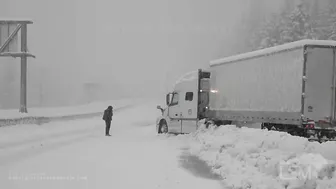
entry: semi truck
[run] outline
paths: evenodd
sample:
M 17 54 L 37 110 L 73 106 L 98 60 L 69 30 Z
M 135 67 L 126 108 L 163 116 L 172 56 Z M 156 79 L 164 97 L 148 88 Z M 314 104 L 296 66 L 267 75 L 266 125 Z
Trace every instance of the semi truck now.
M 156 106 L 163 114 L 156 119 L 156 133 L 190 133 L 197 130 L 201 119 L 207 124 L 214 124 L 218 126 L 232 124 L 246 126 L 260 124 L 260 129 L 274 130 L 288 133 L 296 136 L 305 137 L 311 140 L 327 141 L 336 139 L 336 133 L 335 129 L 336 119 L 336 41 L 322 40 L 302 40 L 255 51 L 227 57 L 211 61 L 207 69 L 200 69 L 186 74 L 177 81 L 172 90 L 166 96 L 166 107 Z

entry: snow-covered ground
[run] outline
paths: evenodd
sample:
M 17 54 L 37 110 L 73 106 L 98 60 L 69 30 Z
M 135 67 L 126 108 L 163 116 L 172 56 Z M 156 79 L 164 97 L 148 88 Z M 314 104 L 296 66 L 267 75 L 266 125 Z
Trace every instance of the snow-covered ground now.
M 108 105 L 113 105 L 111 106 L 117 107 L 134 104 L 143 101 L 143 99 L 126 99 L 112 100 L 104 102 L 95 102 L 77 106 L 62 107 L 42 108 L 32 108 L 28 107 L 28 113 L 26 114 L 19 113 L 19 109 L 3 110 L 0 109 L 0 119 L 8 119 L 25 117 L 34 116 L 55 117 L 59 116 L 70 115 L 86 114 L 90 113 L 94 113 L 102 111 L 107 108 Z
M 65 122 L 49 123 L 41 126 L 29 125 L 6 127 L 0 129 L 0 188 L 12 189 L 57 189 L 93 189 L 116 188 L 120 189 L 137 188 L 172 188 L 201 188 L 223 188 L 219 179 L 213 175 L 207 167 L 193 156 L 189 156 L 186 150 L 187 146 L 186 137 L 182 136 L 165 135 L 159 136 L 155 133 L 155 118 L 161 113 L 156 108 L 157 103 L 147 103 L 142 105 L 116 112 L 111 127 L 111 137 L 104 137 L 104 122 L 99 118 Z
M 116 112 L 111 127 L 111 137 L 104 137 L 104 124 L 100 117 L 73 121 L 52 123 L 38 126 L 34 125 L 25 125 L 0 128 L 0 188 L 13 189 L 30 189 L 60 188 L 65 189 L 142 188 L 150 189 L 155 188 L 173 189 L 198 188 L 202 189 L 207 188 L 271 189 L 284 188 L 309 189 L 313 188 L 322 189 L 336 189 L 336 181 L 334 177 L 336 155 L 336 142 L 319 143 L 309 142 L 305 139 L 291 136 L 285 133 L 264 131 L 259 129 L 237 128 L 233 126 L 223 126 L 218 128 L 202 129 L 189 135 L 156 135 L 155 130 L 155 119 L 161 113 L 156 108 L 156 103 L 148 102 Z
M 213 171 L 222 177 L 224 182 L 227 187 L 237 188 L 274 189 L 285 188 L 290 189 L 310 189 L 314 188 L 323 189 L 332 189 L 336 188 L 336 180 L 335 176 L 336 163 L 336 142 L 319 143 L 315 142 L 309 142 L 304 138 L 295 137 L 288 134 L 274 131 L 272 132 L 260 129 L 242 128 L 238 128 L 234 126 L 223 126 L 217 128 L 213 127 L 206 129 L 202 128 L 190 136 L 190 152 L 206 162 L 212 167 Z

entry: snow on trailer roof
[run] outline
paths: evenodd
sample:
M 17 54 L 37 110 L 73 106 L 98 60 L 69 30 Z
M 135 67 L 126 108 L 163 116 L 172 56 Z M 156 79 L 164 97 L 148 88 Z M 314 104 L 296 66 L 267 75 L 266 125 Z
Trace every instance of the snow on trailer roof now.
M 313 40 L 305 39 L 307 40 L 302 40 L 285 44 L 268 48 L 263 49 L 246 53 L 231 56 L 216 60 L 210 61 L 210 66 L 214 66 L 227 63 L 233 62 L 238 60 L 251 58 L 259 56 L 267 55 L 286 50 L 294 49 L 303 47 L 307 45 L 326 46 L 336 47 L 336 41 L 328 40 Z

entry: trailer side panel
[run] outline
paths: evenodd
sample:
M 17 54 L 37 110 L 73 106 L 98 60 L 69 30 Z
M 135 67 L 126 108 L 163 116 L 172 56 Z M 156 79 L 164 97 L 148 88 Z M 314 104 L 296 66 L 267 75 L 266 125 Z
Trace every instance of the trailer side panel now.
M 302 85 L 303 67 L 304 63 L 303 56 L 303 48 L 299 48 L 273 54 L 266 56 L 261 56 L 249 59 L 211 66 L 211 84 L 212 92 L 210 96 L 210 115 L 217 117 L 226 118 L 226 120 L 261 121 L 274 120 L 271 122 L 286 123 L 295 123 L 300 122 L 301 110 Z

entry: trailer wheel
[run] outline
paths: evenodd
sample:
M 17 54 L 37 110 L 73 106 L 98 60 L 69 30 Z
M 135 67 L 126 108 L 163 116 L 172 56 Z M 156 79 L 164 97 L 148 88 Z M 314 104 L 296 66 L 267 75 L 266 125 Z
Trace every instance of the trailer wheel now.
M 293 131 L 288 134 L 290 134 L 294 136 L 299 136 L 298 132 L 297 131 Z
M 168 133 L 168 126 L 165 120 L 161 120 L 159 126 L 158 130 L 158 134 L 164 134 Z

